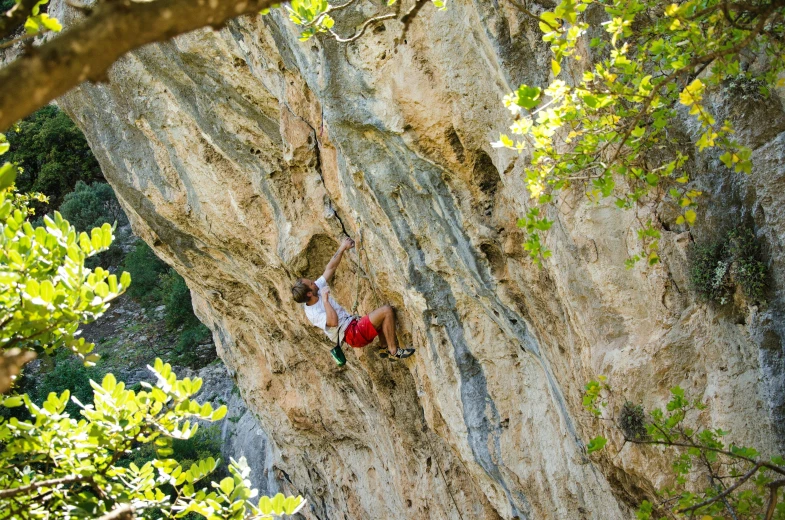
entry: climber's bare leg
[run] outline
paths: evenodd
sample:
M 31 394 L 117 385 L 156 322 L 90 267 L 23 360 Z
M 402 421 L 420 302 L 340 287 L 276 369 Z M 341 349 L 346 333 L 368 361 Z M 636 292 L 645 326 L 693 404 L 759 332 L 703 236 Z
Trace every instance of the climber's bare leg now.
M 387 349 L 387 344 L 386 339 L 382 330 L 378 328 L 377 332 L 380 346 L 386 349 Z
M 369 314 L 369 318 L 372 324 L 379 334 L 380 338 L 386 342 L 387 348 L 391 355 L 395 355 L 397 351 L 397 346 L 395 332 L 395 320 L 393 308 L 389 305 L 385 305 L 373 311 Z

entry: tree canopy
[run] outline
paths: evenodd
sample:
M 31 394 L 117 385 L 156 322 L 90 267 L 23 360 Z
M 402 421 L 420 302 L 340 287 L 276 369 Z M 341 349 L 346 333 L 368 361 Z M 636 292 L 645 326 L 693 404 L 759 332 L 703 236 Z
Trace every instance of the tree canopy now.
M 63 111 L 52 105 L 48 105 L 13 126 L 6 135 L 10 148 L 6 156 L 7 160 L 17 165 L 20 170 L 16 180 L 17 189 L 22 193 L 39 192 L 48 196 L 51 206 L 55 208 L 59 207 L 67 193 L 71 192 L 79 181 L 89 183 L 102 180 L 103 176 L 98 163 L 92 153 L 83 134 Z M 88 229 L 87 225 L 79 230 Z

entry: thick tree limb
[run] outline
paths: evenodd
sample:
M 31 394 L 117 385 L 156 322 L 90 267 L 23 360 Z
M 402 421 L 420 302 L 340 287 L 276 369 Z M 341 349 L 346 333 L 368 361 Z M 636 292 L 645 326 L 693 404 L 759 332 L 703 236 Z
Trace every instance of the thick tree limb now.
M 31 49 L 0 71 L 0 83 L 6 88 L 0 89 L 0 131 L 6 130 L 14 123 L 62 95 L 86 80 L 99 81 L 104 80 L 108 69 L 115 61 L 126 53 L 147 44 L 167 40 L 173 37 L 205 26 L 220 27 L 233 18 L 268 8 L 281 0 L 156 0 L 148 2 L 136 2 L 127 0 L 99 2 L 84 20 L 39 47 Z
M 24 365 L 36 357 L 35 352 L 14 348 L 0 353 L 0 394 L 5 393 L 11 389 L 14 377 L 18 375 Z

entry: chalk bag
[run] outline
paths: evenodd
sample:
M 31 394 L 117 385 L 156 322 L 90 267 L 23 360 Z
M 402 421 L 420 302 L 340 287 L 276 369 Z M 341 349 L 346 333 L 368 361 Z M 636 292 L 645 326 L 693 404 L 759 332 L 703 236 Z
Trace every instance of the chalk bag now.
M 337 346 L 331 350 L 331 354 L 334 360 L 338 366 L 342 366 L 346 364 L 346 358 L 341 347 Z

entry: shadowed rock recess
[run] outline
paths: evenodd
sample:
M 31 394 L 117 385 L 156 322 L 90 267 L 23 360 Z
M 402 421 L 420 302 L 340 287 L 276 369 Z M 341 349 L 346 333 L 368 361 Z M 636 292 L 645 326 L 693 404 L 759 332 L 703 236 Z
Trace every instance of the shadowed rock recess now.
M 661 266 L 625 270 L 624 260 L 640 248 L 634 232 L 648 216 L 587 203 L 579 187 L 563 196 L 549 214 L 556 222 L 547 241 L 554 254 L 540 271 L 526 258 L 516 221 L 530 204 L 522 174 L 526 158 L 489 147 L 510 120 L 501 98 L 521 82 L 540 85 L 548 80 L 550 57 L 537 28 L 506 3 L 461 0 L 438 12 L 428 3 L 403 36 L 400 22 L 389 21 L 348 46 L 320 38 L 303 43 L 282 13 L 234 21 L 221 31 L 203 30 L 134 52 L 113 66 L 108 84 L 84 85 L 59 101 L 83 130 L 137 232 L 189 282 L 198 316 L 212 329 L 220 355 L 270 440 L 275 476 L 283 491 L 307 497 L 309 518 L 352 519 L 614 519 L 633 518 L 632 506 L 671 472 L 658 451 L 633 447 L 587 458 L 583 442 L 604 430 L 581 409 L 582 385 L 599 374 L 607 375 L 616 393 L 647 407 L 662 406 L 675 384 L 710 404 L 703 419 L 733 432 L 733 439 L 771 453 L 783 445 L 783 402 L 782 292 L 785 234 L 785 119 L 776 97 L 729 113 L 730 118 L 758 114 L 740 133 L 755 148 L 755 173 L 749 177 L 727 174 L 715 156 L 695 157 L 691 168 L 708 198 L 696 238 L 741 221 L 754 224 L 771 271 L 769 305 L 730 312 L 698 301 L 689 285 L 686 255 L 690 233 L 664 230 Z M 360 312 L 388 302 L 397 308 L 402 342 L 419 350 L 405 363 L 378 359 L 374 347 L 347 352 L 348 365 L 336 369 L 324 334 L 309 325 L 288 291 L 296 276 L 316 277 L 337 246 L 343 230 L 355 237 L 362 228 L 363 266 L 375 283 L 360 277 Z M 357 254 L 347 254 L 333 284 L 335 297 L 349 309 L 355 297 Z

